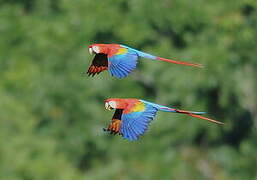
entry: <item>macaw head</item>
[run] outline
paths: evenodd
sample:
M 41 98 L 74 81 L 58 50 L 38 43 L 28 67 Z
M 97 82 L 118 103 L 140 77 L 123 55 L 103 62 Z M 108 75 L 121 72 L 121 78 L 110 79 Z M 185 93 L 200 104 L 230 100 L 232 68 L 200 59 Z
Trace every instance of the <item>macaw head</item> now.
M 127 103 L 122 99 L 115 98 L 112 98 L 105 100 L 105 107 L 107 110 L 120 109 L 125 109 L 127 105 Z
M 94 45 L 90 45 L 89 48 L 89 52 L 91 55 L 96 54 L 102 54 L 100 53 L 104 54 L 108 54 L 108 48 L 109 50 L 108 45 L 109 44 L 92 44 Z

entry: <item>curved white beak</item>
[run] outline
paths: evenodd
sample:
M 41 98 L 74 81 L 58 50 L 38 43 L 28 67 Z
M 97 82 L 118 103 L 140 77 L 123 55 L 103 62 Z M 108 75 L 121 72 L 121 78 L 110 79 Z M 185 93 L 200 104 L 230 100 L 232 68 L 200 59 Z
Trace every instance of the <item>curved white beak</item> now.
M 105 104 L 105 109 L 110 110 L 114 109 L 109 105 L 109 104 L 107 101 Z
M 94 53 L 92 48 L 89 48 L 89 51 L 90 55 L 94 55 L 92 54 Z

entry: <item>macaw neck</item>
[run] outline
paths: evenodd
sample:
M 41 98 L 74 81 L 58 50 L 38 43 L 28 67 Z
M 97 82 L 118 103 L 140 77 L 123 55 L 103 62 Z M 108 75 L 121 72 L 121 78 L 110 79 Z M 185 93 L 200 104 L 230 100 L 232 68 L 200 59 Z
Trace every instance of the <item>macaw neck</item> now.
M 107 54 L 108 56 L 109 52 L 109 48 L 105 46 L 101 46 L 100 52 L 104 54 Z
M 119 52 L 119 49 L 121 49 L 121 46 L 117 44 L 109 44 L 107 48 L 106 46 L 106 54 L 108 54 L 108 57 L 111 57 L 115 55 Z
M 124 99 L 125 106 L 124 109 L 128 109 L 133 106 L 134 106 L 134 104 L 139 102 L 139 100 L 138 99 L 134 99 L 130 98 L 132 99 Z
M 117 101 L 116 104 L 116 109 L 125 109 L 126 108 L 128 104 L 124 101 Z

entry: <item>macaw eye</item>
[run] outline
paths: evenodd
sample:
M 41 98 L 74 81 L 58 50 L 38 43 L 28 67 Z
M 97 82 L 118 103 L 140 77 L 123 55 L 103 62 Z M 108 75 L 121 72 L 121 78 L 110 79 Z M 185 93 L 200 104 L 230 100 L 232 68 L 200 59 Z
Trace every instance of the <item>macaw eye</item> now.
M 116 102 L 114 101 L 110 101 L 109 104 L 111 107 L 111 108 L 115 109 L 116 107 Z
M 97 46 L 93 46 L 92 48 L 95 53 L 100 53 L 100 48 Z

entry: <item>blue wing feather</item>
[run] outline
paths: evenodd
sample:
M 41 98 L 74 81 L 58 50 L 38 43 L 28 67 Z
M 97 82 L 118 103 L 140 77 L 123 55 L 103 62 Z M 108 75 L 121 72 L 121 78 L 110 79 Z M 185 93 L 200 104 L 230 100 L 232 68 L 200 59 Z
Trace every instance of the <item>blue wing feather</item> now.
M 123 72 L 126 77 L 126 73 L 127 74 L 132 70 L 130 69 L 129 69 L 125 66 L 123 66 L 119 64 L 118 63 L 118 68 L 122 70 L 121 72 Z
M 121 130 L 122 136 L 125 138 L 129 139 L 127 128 L 126 126 L 122 125 Z
M 132 141 L 137 140 L 140 136 L 144 134 L 148 127 L 150 123 L 153 119 L 155 116 L 158 109 L 150 105 L 146 104 L 145 105 L 145 110 L 140 112 L 134 112 L 126 114 L 123 114 L 121 118 L 122 122 L 121 127 L 121 133 L 122 133 L 124 138 L 129 140 Z
M 128 76 L 128 74 L 136 68 L 136 64 L 137 64 L 138 57 L 137 53 L 131 50 L 128 50 L 128 52 L 124 54 L 119 55 L 115 55 L 111 57 L 108 58 L 108 67 L 109 73 L 113 76 L 117 77 L 118 78 L 123 78 L 127 76 Z
M 119 73 L 115 67 L 114 66 L 110 66 L 109 70 L 111 75 L 114 76 L 116 76 L 120 77 Z
M 134 136 L 134 133 L 132 129 L 129 125 L 128 123 L 125 128 L 126 129 L 126 133 L 128 134 L 125 134 L 125 138 L 131 140 L 137 139 L 136 138 L 136 136 Z

